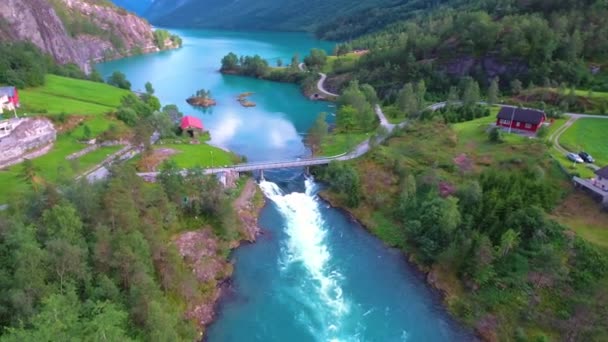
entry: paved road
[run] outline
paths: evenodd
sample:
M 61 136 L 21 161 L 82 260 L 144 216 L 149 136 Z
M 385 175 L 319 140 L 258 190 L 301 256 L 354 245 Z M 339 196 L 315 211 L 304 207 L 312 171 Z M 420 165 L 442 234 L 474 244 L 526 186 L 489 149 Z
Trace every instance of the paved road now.
M 337 97 L 340 95 L 327 91 L 324 87 L 324 83 L 327 77 L 327 75 L 323 73 L 319 73 L 320 77 L 319 82 L 318 80 L 317 86 L 318 90 L 323 94 L 327 96 Z
M 337 97 L 339 97 L 339 95 L 331 92 L 325 89 L 324 84 L 327 78 L 327 75 L 323 73 L 319 73 L 320 78 L 318 82 L 317 83 L 317 87 L 319 92 L 326 96 Z M 307 71 L 306 67 L 304 63 L 299 63 L 298 66 L 300 70 L 304 72 Z

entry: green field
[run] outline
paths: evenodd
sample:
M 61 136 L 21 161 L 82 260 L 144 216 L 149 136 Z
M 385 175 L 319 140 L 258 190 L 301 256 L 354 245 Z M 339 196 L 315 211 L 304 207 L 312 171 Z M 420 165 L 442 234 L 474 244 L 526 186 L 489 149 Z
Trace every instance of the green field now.
M 88 170 L 105 159 L 109 155 L 119 150 L 123 146 L 118 146 L 104 147 L 83 156 L 73 161 L 69 161 L 65 159 L 68 155 L 83 149 L 87 146 L 75 143 L 74 138 L 67 135 L 60 135 L 54 145 L 53 149 L 45 155 L 32 160 L 33 164 L 38 170 L 37 174 L 43 181 L 52 183 L 73 178 L 79 174 Z M 0 170 L 0 186 L 2 190 L 0 193 L 0 203 L 5 203 L 13 197 L 22 193 L 31 187 L 23 181 L 20 175 L 23 168 L 22 164 L 17 164 L 5 170 Z
M 608 92 L 601 92 L 591 91 L 591 98 L 602 99 L 608 99 Z M 584 97 L 589 97 L 590 91 L 581 89 L 576 89 L 575 91 L 575 95 L 577 96 Z M 558 88 L 550 88 L 550 90 L 554 92 L 558 92 Z M 566 89 L 566 93 L 570 92 Z M 538 88 L 542 90 L 543 88 Z
M 51 75 L 47 75 L 45 85 L 40 87 L 21 90 L 20 97 L 24 111 L 29 114 L 43 113 L 50 116 L 62 113 L 67 114 L 66 121 L 72 115 L 82 115 L 87 116 L 85 121 L 68 132 L 60 133 L 51 151 L 45 155 L 33 160 L 33 164 L 38 170 L 38 175 L 42 182 L 53 183 L 72 178 L 88 170 L 105 159 L 109 155 L 119 150 L 121 146 L 104 147 L 83 156 L 75 161 L 69 161 L 64 158 L 69 155 L 87 147 L 79 141 L 84 138 L 84 126 L 88 126 L 91 132 L 91 137 L 97 137 L 105 131 L 112 125 L 118 126 L 122 130 L 126 129 L 124 125 L 113 117 L 104 114 L 111 112 L 120 105 L 121 98 L 130 92 L 105 84 Z M 3 189 L 0 193 L 0 203 L 4 203 L 14 196 L 30 188 L 20 177 L 22 165 L 18 164 L 5 170 L 0 171 L 0 185 Z
M 20 91 L 20 98 L 25 111 L 29 113 L 42 113 L 57 114 L 61 113 L 83 115 L 98 115 L 113 111 L 120 105 L 120 101 L 129 91 L 110 86 L 106 84 L 51 75 L 47 75 L 45 85 L 41 87 L 26 89 Z
M 574 123 L 560 138 L 560 144 L 569 151 L 578 152 L 584 150 L 594 157 L 598 166 L 603 166 L 608 165 L 608 119 L 582 118 Z
M 205 144 L 189 145 L 191 144 L 170 144 L 161 146 L 164 148 L 169 148 L 181 152 L 172 156 L 170 159 L 176 162 L 180 168 L 209 167 L 218 167 L 231 165 L 235 164 L 237 158 L 233 153 L 225 151 L 217 147 Z
M 353 53 L 349 53 L 341 56 L 328 56 L 326 63 L 322 70 L 322 72 L 326 73 L 330 73 L 338 69 L 345 68 L 350 68 L 354 67 L 357 61 L 359 60 L 360 56 Z
M 366 140 L 372 133 L 339 133 L 337 134 L 331 134 L 326 137 L 321 145 L 321 154 L 324 156 L 334 156 L 350 152 L 359 144 Z

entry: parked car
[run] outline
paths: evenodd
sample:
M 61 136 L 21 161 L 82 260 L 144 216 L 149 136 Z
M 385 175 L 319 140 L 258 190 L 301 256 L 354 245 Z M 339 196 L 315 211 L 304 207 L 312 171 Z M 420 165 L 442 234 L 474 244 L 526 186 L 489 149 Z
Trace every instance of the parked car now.
M 584 163 L 584 161 L 578 154 L 574 153 L 568 153 L 567 156 L 568 159 L 576 163 Z
M 584 162 L 589 163 L 594 163 L 595 161 L 593 157 L 587 153 L 585 152 L 580 152 L 579 155 Z

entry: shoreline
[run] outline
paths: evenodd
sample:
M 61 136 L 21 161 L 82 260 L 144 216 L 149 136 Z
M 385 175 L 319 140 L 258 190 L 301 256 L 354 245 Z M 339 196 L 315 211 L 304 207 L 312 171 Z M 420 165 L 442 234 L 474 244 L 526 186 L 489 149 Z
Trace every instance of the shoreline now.
M 235 70 L 221 70 L 221 68 L 218 72 L 223 75 L 237 76 L 242 77 L 279 83 L 289 84 L 293 84 L 299 86 L 301 95 L 305 97 L 311 101 L 315 101 L 336 102 L 336 98 L 329 97 L 324 95 L 318 96 L 314 95 L 321 95 L 318 93 L 323 93 L 322 89 L 317 88 L 319 83 L 317 82 L 320 80 L 316 80 L 314 89 L 309 87 L 305 87 L 303 83 L 299 82 L 272 79 L 265 77 L 258 77 L 246 75 L 242 74 Z
M 223 301 L 227 299 L 232 285 L 232 278 L 234 270 L 234 265 L 231 260 L 234 252 L 239 248 L 246 245 L 254 244 L 259 236 L 264 234 L 258 225 L 258 221 L 261 210 L 266 206 L 266 201 L 254 179 L 249 177 L 239 196 L 233 201 L 233 208 L 240 223 L 240 232 L 243 236 L 237 240 L 227 241 L 230 252 L 226 258 L 222 260 L 225 266 L 229 268 L 229 272 L 226 272 L 217 282 L 212 298 L 211 303 L 205 304 L 211 307 L 210 317 L 208 321 L 198 327 L 202 332 L 202 339 L 199 341 L 207 341 L 207 336 L 206 332 L 209 327 L 214 324 L 218 317 Z

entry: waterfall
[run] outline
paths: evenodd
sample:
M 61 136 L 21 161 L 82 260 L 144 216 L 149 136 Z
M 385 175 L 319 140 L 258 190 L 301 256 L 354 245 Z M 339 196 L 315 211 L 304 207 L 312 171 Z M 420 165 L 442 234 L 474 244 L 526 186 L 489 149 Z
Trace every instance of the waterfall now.
M 340 284 L 341 276 L 340 272 L 331 266 L 332 256 L 327 245 L 327 227 L 322 217 L 318 201 L 315 196 L 316 185 L 312 179 L 307 179 L 305 183 L 306 189 L 304 193 L 297 192 L 286 194 L 274 183 L 261 180 L 260 187 L 264 193 L 278 208 L 285 221 L 284 230 L 288 238 L 282 249 L 282 271 L 287 272 L 294 268 L 303 269 L 305 275 L 297 285 L 295 290 L 301 298 L 297 300 L 304 306 L 302 310 L 302 320 L 308 322 L 311 333 L 321 341 L 336 341 L 343 340 L 342 324 L 349 312 L 349 302 L 344 298 Z

